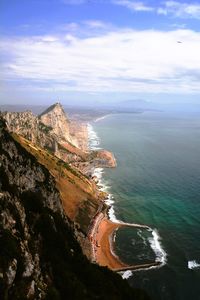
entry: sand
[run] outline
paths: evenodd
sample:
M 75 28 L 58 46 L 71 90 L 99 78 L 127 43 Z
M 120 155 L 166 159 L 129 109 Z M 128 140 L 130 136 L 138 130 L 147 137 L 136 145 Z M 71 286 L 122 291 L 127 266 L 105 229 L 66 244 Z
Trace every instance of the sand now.
M 113 222 L 109 220 L 106 215 L 101 212 L 95 219 L 92 229 L 90 233 L 90 239 L 92 247 L 92 260 L 98 264 L 102 266 L 106 266 L 110 269 L 117 272 L 129 270 L 134 270 L 147 268 L 155 266 L 158 266 L 162 263 L 158 262 L 154 262 L 145 264 L 135 265 L 128 265 L 122 262 L 113 251 L 114 242 L 113 239 L 113 235 L 116 230 L 121 227 L 127 227 L 127 225 Z M 131 227 L 149 227 L 144 225 L 135 224 Z
M 98 264 L 102 266 L 106 266 L 111 269 L 114 270 L 120 268 L 128 267 L 127 265 L 120 261 L 120 259 L 114 254 L 112 249 L 113 247 L 113 240 L 112 236 L 115 231 L 116 230 L 123 225 L 109 221 L 106 216 L 104 216 L 102 212 L 96 219 L 93 229 L 91 234 L 92 238 L 91 240 L 92 244 L 93 260 L 97 262 Z

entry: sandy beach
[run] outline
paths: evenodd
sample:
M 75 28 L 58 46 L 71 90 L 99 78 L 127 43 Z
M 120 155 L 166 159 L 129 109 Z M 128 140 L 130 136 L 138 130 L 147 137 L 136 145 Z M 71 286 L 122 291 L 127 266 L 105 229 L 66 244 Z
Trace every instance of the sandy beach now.
M 100 265 L 102 266 L 106 266 L 113 270 L 116 269 L 124 267 L 129 267 L 120 261 L 118 257 L 114 254 L 112 250 L 113 244 L 113 237 L 112 239 L 114 232 L 123 225 L 116 223 L 114 223 L 108 220 L 106 216 L 102 216 L 98 222 L 96 227 L 94 236 L 93 237 L 93 253 L 95 257 L 96 262 Z
M 145 225 L 135 224 L 127 224 L 115 223 L 109 220 L 108 219 L 105 213 L 101 212 L 95 218 L 92 228 L 90 232 L 89 238 L 91 242 L 92 252 L 92 261 L 102 266 L 106 266 L 110 269 L 117 272 L 129 270 L 134 270 L 147 268 L 157 266 L 158 266 L 162 263 L 155 261 L 151 263 L 146 264 L 134 265 L 128 265 L 122 262 L 113 251 L 114 242 L 113 239 L 113 235 L 117 229 L 123 226 L 140 227 L 149 227 Z

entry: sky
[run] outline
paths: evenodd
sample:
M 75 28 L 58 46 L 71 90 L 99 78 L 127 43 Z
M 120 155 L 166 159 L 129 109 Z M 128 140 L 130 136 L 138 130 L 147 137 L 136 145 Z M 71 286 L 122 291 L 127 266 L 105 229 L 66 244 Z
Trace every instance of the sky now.
M 65 104 L 93 104 L 118 102 L 123 103 L 140 99 L 158 104 L 181 105 L 200 105 L 200 1 L 193 2 L 165 1 L 99 0 L 0 0 L 0 104 L 49 104 L 58 100 Z

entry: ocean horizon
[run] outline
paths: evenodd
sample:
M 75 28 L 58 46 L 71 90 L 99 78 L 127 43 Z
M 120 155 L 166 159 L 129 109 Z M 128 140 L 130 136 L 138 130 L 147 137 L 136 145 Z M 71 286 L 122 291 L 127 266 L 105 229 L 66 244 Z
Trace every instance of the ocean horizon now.
M 125 263 L 134 265 L 156 261 L 161 262 L 161 266 L 138 271 L 127 271 L 121 275 L 128 280 L 130 285 L 146 290 L 152 299 L 176 300 L 191 299 L 200 299 L 200 289 L 199 285 L 200 279 L 200 243 L 198 239 L 200 230 L 200 210 L 199 206 L 200 178 L 200 114 L 172 114 L 161 112 L 147 112 L 139 114 L 115 114 L 106 116 L 89 125 L 90 149 L 104 148 L 114 153 L 117 160 L 117 169 L 105 169 L 99 168 L 95 170 L 95 174 L 98 178 L 100 187 L 109 193 L 108 205 L 110 205 L 109 216 L 112 221 L 118 222 L 143 224 L 149 226 L 151 229 L 121 228 L 115 234 L 114 252 Z

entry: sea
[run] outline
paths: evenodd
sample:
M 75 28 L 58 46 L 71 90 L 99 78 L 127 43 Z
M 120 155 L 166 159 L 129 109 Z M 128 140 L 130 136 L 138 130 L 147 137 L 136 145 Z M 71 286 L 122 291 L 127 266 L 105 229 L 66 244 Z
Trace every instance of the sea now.
M 127 271 L 121 274 L 123 278 L 127 280 L 132 287 L 144 289 L 152 300 L 200 300 L 200 294 L 200 113 L 177 113 L 155 112 L 146 112 L 142 113 L 112 114 L 88 124 L 91 149 L 106 149 L 114 153 L 117 161 L 117 167 L 112 169 L 105 169 L 99 168 L 95 170 L 95 174 L 99 179 L 101 188 L 110 193 L 107 202 L 110 206 L 109 215 L 110 219 L 119 222 L 149 225 L 150 229 L 145 229 L 130 227 L 119 229 L 115 234 L 114 252 L 125 263 L 132 265 L 158 261 L 162 262 L 160 266 L 142 270 L 132 271 Z

